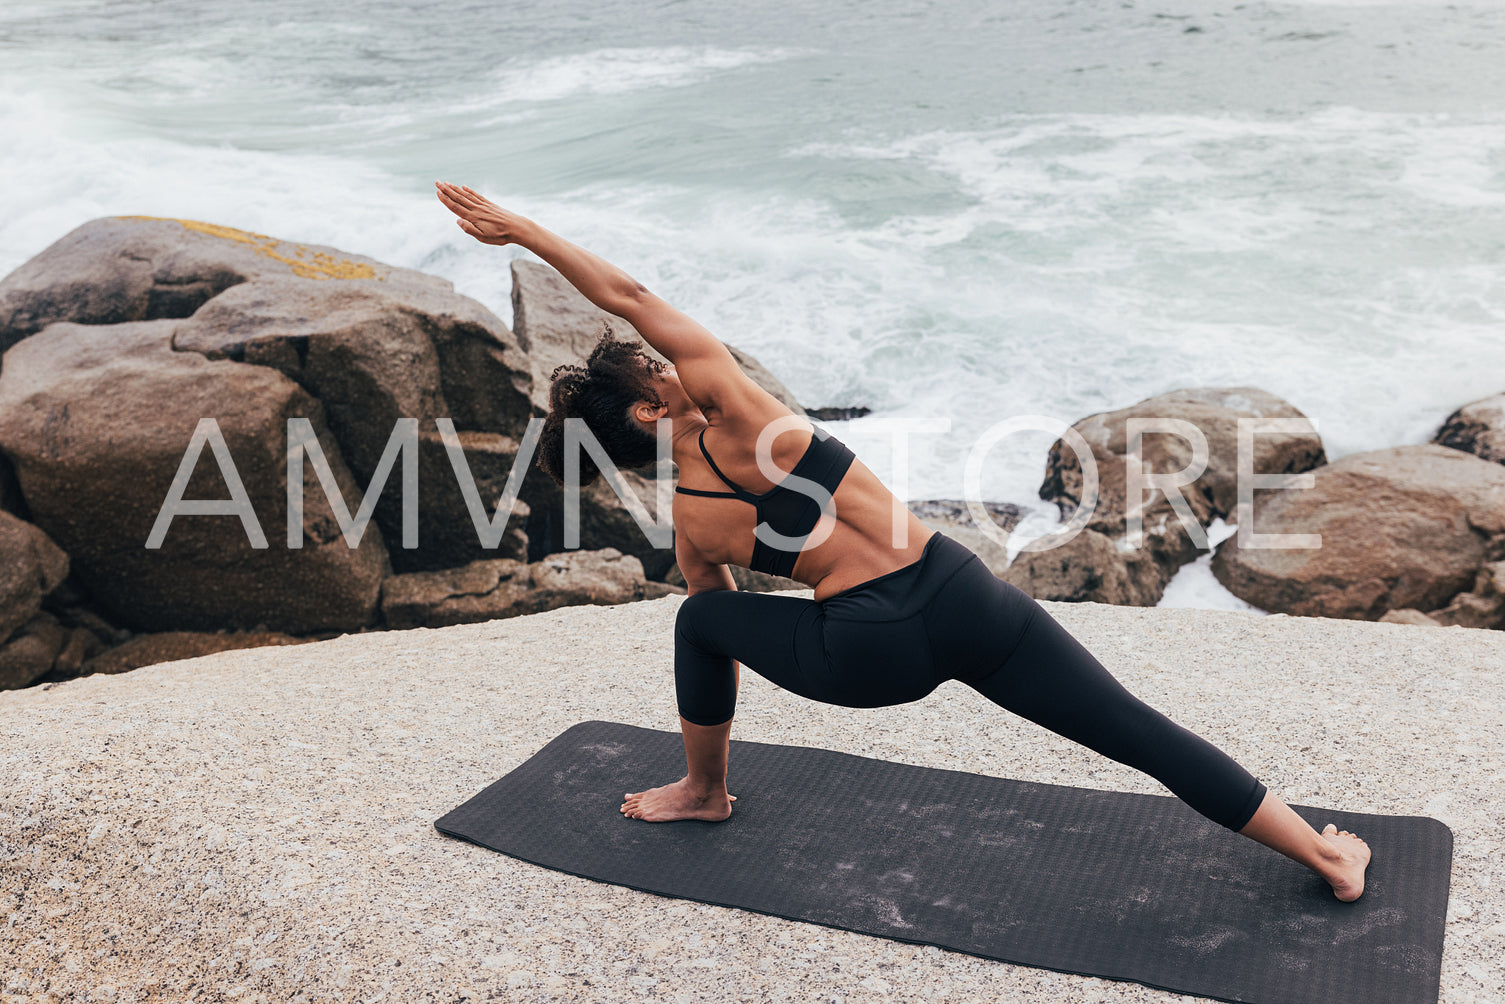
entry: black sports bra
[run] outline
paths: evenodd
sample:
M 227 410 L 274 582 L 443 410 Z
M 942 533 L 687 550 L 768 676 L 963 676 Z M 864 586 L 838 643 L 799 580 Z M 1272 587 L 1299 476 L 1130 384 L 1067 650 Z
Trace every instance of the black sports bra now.
M 813 497 L 781 484 L 760 495 L 749 492 L 725 476 L 705 448 L 703 428 L 699 440 L 701 452 L 715 473 L 732 491 L 710 491 L 676 487 L 676 492 L 695 496 L 737 498 L 754 505 L 758 524 L 767 523 L 771 529 L 782 535 L 800 540 L 797 548 L 785 549 L 756 538 L 749 566 L 753 570 L 786 577 L 791 574 L 799 554 L 823 512 L 820 505 Z M 815 427 L 809 447 L 789 473 L 816 482 L 833 495 L 855 457 L 851 450 L 829 433 Z

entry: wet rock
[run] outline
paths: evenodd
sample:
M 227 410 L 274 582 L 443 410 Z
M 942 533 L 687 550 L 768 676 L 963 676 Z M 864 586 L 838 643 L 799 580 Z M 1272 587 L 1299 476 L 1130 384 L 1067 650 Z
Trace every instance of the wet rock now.
M 1163 589 L 1153 567 L 1153 558 L 1144 550 L 1133 551 L 1121 550 L 1112 538 L 1093 530 L 1084 529 L 1069 541 L 1053 549 L 1020 553 L 1000 577 L 1037 599 L 1073 602 L 1090 602 L 1140 606 L 1155 606 Z
M 1127 483 L 1128 421 L 1167 418 L 1187 422 L 1201 431 L 1208 444 L 1208 466 L 1196 480 L 1181 489 L 1196 517 L 1204 526 L 1213 519 L 1233 517 L 1237 501 L 1238 420 L 1243 419 L 1291 419 L 1306 422 L 1306 416 L 1288 402 L 1262 390 L 1246 388 L 1188 388 L 1152 397 L 1125 409 L 1090 416 L 1072 426 L 1089 444 L 1099 471 L 1099 499 L 1088 527 L 1110 535 L 1122 534 L 1125 527 Z M 1298 473 L 1326 463 L 1325 451 L 1314 429 L 1293 433 L 1259 434 L 1253 438 L 1253 470 L 1260 474 Z M 1057 503 L 1065 517 L 1074 512 L 1081 499 L 1082 473 L 1074 451 L 1059 439 L 1051 448 L 1040 498 Z M 1192 445 L 1178 435 L 1146 432 L 1142 438 L 1141 458 L 1151 473 L 1170 474 L 1187 468 L 1193 458 Z M 1170 507 L 1164 493 L 1151 488 L 1142 506 L 1146 517 Z
M 1217 578 L 1234 594 L 1266 610 L 1303 615 L 1374 619 L 1393 609 L 1438 610 L 1473 583 L 1482 564 L 1505 555 L 1505 468 L 1465 453 L 1435 445 L 1399 447 L 1346 457 L 1314 471 L 1315 486 L 1309 489 L 1284 489 L 1256 492 L 1254 506 L 1255 530 L 1261 534 L 1321 534 L 1321 548 L 1243 548 L 1234 536 L 1220 547 L 1212 565 Z
M 591 551 L 579 551 L 550 555 L 538 562 L 527 563 L 506 559 L 473 562 L 461 568 L 390 576 L 384 584 L 381 603 L 387 628 L 437 627 L 514 617 L 574 604 L 617 604 L 642 599 L 647 595 L 640 561 L 613 548 Z
M 209 630 L 265 626 L 295 634 L 357 629 L 373 620 L 381 581 L 389 566 L 380 534 L 368 531 L 358 549 L 348 548 L 315 477 L 305 478 L 303 547 L 286 546 L 286 422 L 294 416 L 311 420 L 346 499 L 358 497 L 337 445 L 324 426 L 322 407 L 296 383 L 274 369 L 174 351 L 170 342 L 178 321 L 160 320 L 114 325 L 55 324 L 7 351 L 0 374 L 0 446 L 12 460 L 34 521 L 70 556 L 74 574 L 111 619 L 139 630 Z M 267 546 L 256 548 L 244 523 L 234 515 L 177 515 L 158 549 L 145 547 L 200 420 L 215 418 Z M 212 448 L 206 445 L 183 494 L 185 500 L 226 499 L 230 494 Z
M 1131 420 L 1168 419 L 1188 423 L 1202 433 L 1208 448 L 1207 466 L 1196 479 L 1180 488 L 1190 522 L 1203 529 L 1215 519 L 1236 519 L 1239 419 L 1292 419 L 1306 426 L 1299 432 L 1258 434 L 1252 438 L 1252 469 L 1258 475 L 1302 472 L 1326 462 L 1322 442 L 1301 412 L 1282 399 L 1256 388 L 1192 388 L 1162 394 L 1121 410 L 1090 416 L 1072 426 L 1086 441 L 1096 463 L 1099 480 L 1098 499 L 1087 527 L 1116 543 L 1112 554 L 1096 543 L 1079 543 L 1048 559 L 1042 551 L 1028 557 L 1016 577 L 1044 587 L 1056 581 L 1062 589 L 1078 589 L 1076 584 L 1100 579 L 1098 594 L 1133 596 L 1135 605 L 1154 605 L 1178 570 L 1204 552 L 1167 493 L 1146 485 L 1141 504 L 1142 536 L 1136 541 L 1128 536 L 1130 508 L 1128 473 L 1129 452 L 1128 425 Z M 1083 477 L 1075 452 L 1060 439 L 1051 448 L 1040 496 L 1057 504 L 1067 518 L 1081 502 Z M 1194 458 L 1193 443 L 1173 433 L 1145 432 L 1141 438 L 1140 460 L 1151 474 L 1172 474 L 1189 468 Z M 1082 570 L 1063 576 L 1061 563 L 1086 560 L 1091 556 L 1117 567 Z M 1134 586 L 1118 587 L 1127 578 L 1135 580 Z M 1062 598 L 1048 592 L 1040 598 Z
M 1499 394 L 1464 406 L 1449 416 L 1432 441 L 1437 444 L 1470 453 L 1492 462 L 1505 464 L 1505 394 Z
M 40 612 L 43 599 L 64 581 L 68 573 L 68 557 L 41 529 L 6 512 L 0 512 L 0 642 L 3 642 Z

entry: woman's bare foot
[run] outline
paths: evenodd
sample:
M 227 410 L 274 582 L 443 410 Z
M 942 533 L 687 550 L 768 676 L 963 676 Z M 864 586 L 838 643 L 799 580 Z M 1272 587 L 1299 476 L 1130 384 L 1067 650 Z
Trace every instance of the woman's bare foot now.
M 629 817 L 654 822 L 693 819 L 708 821 L 722 821 L 729 817 L 734 797 L 727 794 L 724 788 L 707 792 L 698 792 L 690 789 L 688 778 L 640 793 L 627 793 L 619 812 Z
M 1267 791 L 1259 807 L 1250 820 L 1239 832 L 1310 868 L 1331 885 L 1339 901 L 1350 902 L 1358 899 L 1364 891 L 1366 870 L 1371 858 L 1370 848 L 1364 841 L 1347 831 L 1338 831 L 1336 824 L 1328 824 L 1320 834 L 1272 792 Z
M 1332 887 L 1336 898 L 1344 902 L 1351 902 L 1358 899 L 1364 891 L 1365 873 L 1371 858 L 1370 848 L 1362 839 L 1347 831 L 1338 831 L 1335 824 L 1329 822 L 1320 835 L 1338 852 L 1337 857 L 1330 859 L 1324 868 L 1320 869 L 1322 876 Z

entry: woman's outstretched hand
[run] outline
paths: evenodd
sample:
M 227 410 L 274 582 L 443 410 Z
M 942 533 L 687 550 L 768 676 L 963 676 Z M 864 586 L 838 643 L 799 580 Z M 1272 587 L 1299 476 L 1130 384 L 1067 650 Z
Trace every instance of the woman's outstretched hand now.
M 530 222 L 526 218 L 503 209 L 467 187 L 436 181 L 437 195 L 441 202 L 458 217 L 457 223 L 464 231 L 483 243 L 500 246 L 519 241 L 523 230 Z

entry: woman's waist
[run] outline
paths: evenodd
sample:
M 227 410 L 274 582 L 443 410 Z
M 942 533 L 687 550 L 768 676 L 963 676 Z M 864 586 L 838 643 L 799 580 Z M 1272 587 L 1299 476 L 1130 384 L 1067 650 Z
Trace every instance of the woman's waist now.
M 927 528 L 928 534 L 922 540 L 919 556 L 908 562 L 823 595 L 818 587 L 815 599 L 821 603 L 827 615 L 853 619 L 888 620 L 917 613 L 934 597 L 952 576 L 976 556 L 962 544 L 940 532 Z

